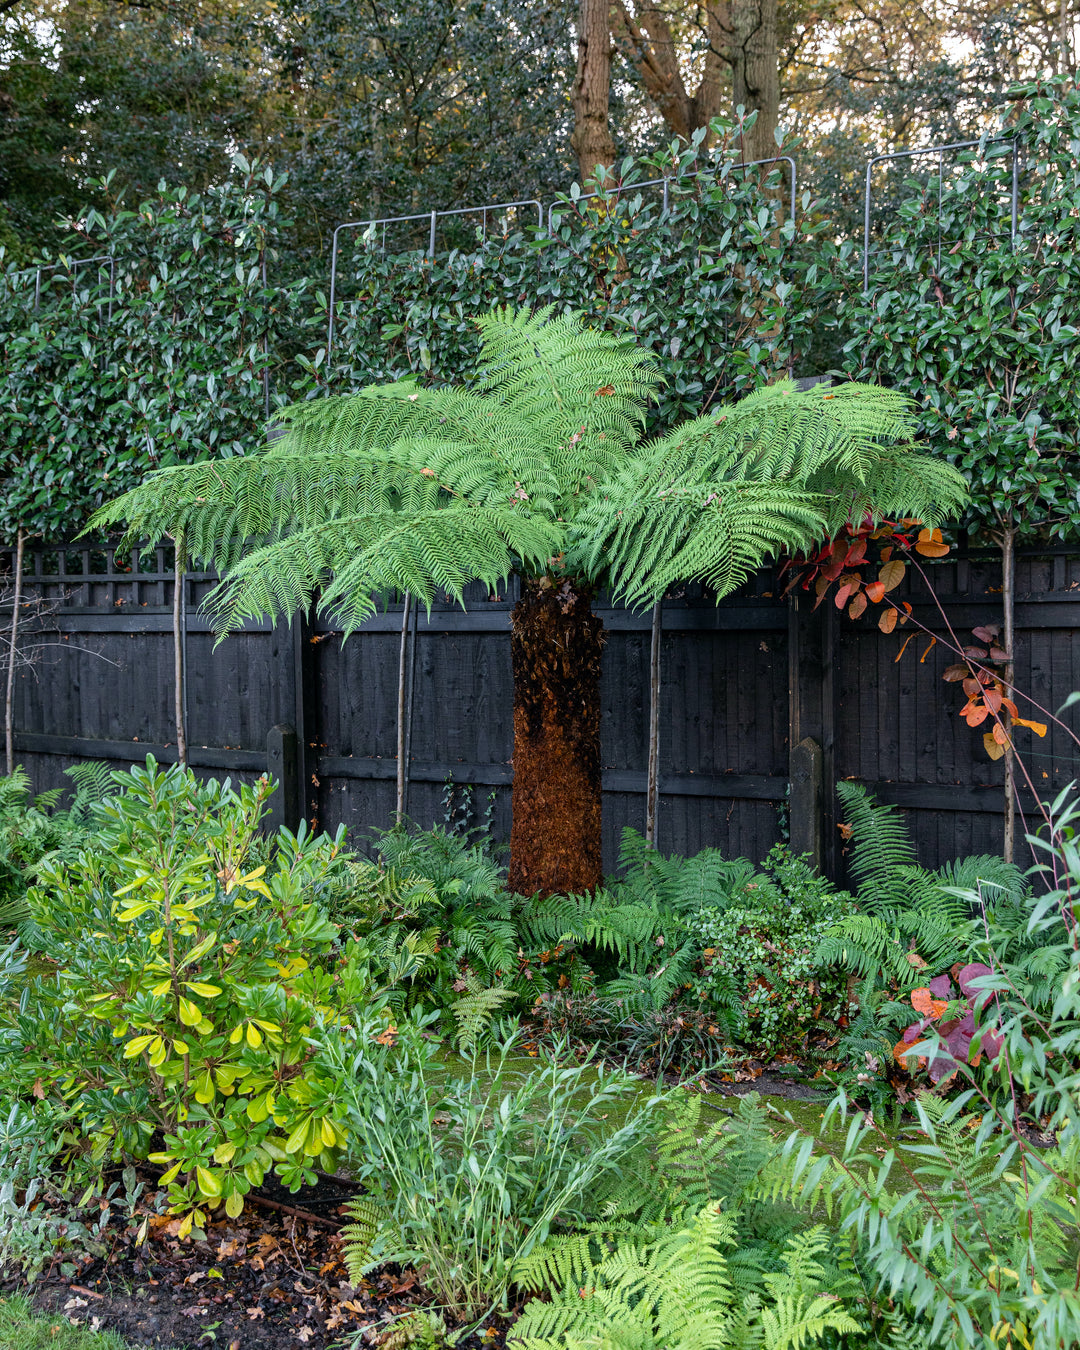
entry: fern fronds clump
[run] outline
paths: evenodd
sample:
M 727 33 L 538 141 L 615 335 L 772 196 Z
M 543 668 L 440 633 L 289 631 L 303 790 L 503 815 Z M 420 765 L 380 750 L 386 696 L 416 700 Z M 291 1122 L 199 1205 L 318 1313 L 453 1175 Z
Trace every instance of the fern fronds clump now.
M 496 585 L 512 572 L 542 577 L 558 558 L 565 574 L 595 582 L 609 578 L 634 603 L 656 598 L 675 581 L 705 580 L 722 596 L 776 552 L 801 548 L 867 511 L 937 520 L 961 505 L 967 493 L 959 473 L 914 446 L 910 408 L 899 394 L 854 384 L 799 392 L 791 381 L 763 388 L 736 405 L 689 421 L 662 438 L 643 440 L 646 408 L 660 378 L 646 350 L 549 307 L 534 312 L 502 308 L 477 318 L 482 343 L 476 371 L 463 387 L 431 388 L 409 381 L 296 405 L 277 415 L 285 433 L 252 456 L 160 470 L 94 516 L 95 529 L 127 524 L 129 537 L 181 537 L 191 558 L 220 569 L 226 577 L 211 606 L 223 631 L 262 613 L 290 614 L 320 593 L 322 608 L 351 628 L 362 622 L 381 597 L 406 591 L 429 605 L 440 590 L 460 601 L 470 579 Z

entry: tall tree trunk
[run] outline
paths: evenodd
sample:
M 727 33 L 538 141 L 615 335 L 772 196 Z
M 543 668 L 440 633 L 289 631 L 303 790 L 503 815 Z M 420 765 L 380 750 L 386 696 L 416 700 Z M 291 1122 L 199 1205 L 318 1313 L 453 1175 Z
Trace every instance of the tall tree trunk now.
M 757 113 L 756 122 L 743 138 L 742 160 L 748 162 L 772 158 L 777 154 L 775 132 L 778 126 L 780 94 L 777 25 L 778 0 L 734 0 L 732 7 L 733 42 L 731 47 L 733 79 L 733 104 Z
M 601 836 L 600 675 L 603 623 L 591 610 L 592 589 L 567 581 L 555 586 L 546 578 L 524 583 L 523 596 L 512 612 L 511 643 L 514 689 L 513 815 L 508 886 L 521 894 L 584 893 L 602 882 Z
M 574 129 L 571 138 L 571 145 L 579 164 L 579 175 L 582 183 L 594 177 L 598 163 L 610 168 L 614 161 L 615 152 L 609 126 L 610 63 L 611 41 L 609 27 L 609 0 L 579 0 L 577 68 L 573 88 Z

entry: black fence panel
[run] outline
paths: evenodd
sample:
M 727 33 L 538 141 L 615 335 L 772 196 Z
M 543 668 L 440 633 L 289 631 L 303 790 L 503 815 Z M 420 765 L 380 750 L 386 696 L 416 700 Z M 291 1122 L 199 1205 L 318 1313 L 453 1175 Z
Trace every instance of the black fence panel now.
M 919 633 L 899 655 L 911 627 L 883 635 L 872 612 L 853 623 L 828 600 L 815 611 L 812 594 L 783 599 L 774 573 L 764 572 L 719 605 L 693 587 L 663 605 L 658 844 L 663 851 L 687 854 L 708 846 L 759 859 L 786 833 L 819 839 L 825 870 L 843 876 L 842 842 L 833 783 L 842 777 L 862 781 L 909 813 L 922 860 L 931 866 L 964 853 L 1001 851 L 1003 766 L 986 758 L 981 733 L 959 719 L 960 691 L 940 678 L 955 656 Z M 214 579 L 190 572 L 185 579 L 184 654 L 189 762 L 198 773 L 251 779 L 287 753 L 300 804 L 280 808 L 330 829 L 343 822 L 361 847 L 370 828 L 390 826 L 394 817 L 401 605 L 378 614 L 345 643 L 332 623 L 252 624 L 219 645 L 198 605 Z M 37 660 L 16 670 L 15 751 L 39 790 L 70 784 L 61 771 L 74 760 L 93 758 L 125 765 L 150 753 L 164 763 L 175 759 L 172 555 L 161 547 L 133 560 L 82 546 L 28 550 L 25 597 L 44 606 L 33 621 Z M 508 629 L 516 589 L 501 596 L 475 588 L 464 611 L 445 600 L 418 618 L 408 777 L 408 815 L 420 824 L 489 820 L 497 840 L 509 838 L 513 704 Z M 601 598 L 597 605 L 607 633 L 602 681 L 605 861 L 614 867 L 622 827 L 644 828 L 649 706 L 650 614 L 630 612 Z M 1053 712 L 1080 683 L 1080 557 L 1064 551 L 1020 557 L 1017 578 L 1017 686 Z M 914 572 L 897 594 L 932 633 L 971 642 L 970 628 L 1000 619 L 1000 561 L 975 554 L 947 559 L 931 569 L 939 606 Z M 1022 730 L 1017 738 L 1039 794 L 1048 797 L 1080 774 L 1075 744 L 1053 726 L 1043 741 Z M 824 784 L 820 808 L 798 791 L 788 805 L 796 747 L 808 737 L 819 747 Z

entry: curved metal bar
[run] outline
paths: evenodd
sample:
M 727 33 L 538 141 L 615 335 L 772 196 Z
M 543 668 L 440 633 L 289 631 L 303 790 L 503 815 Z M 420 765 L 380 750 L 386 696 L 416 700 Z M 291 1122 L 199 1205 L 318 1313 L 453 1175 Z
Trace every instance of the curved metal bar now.
M 789 202 L 791 218 L 794 219 L 797 199 L 797 167 L 793 156 L 782 155 L 765 159 L 729 165 L 731 171 L 742 170 L 774 164 L 785 163 L 789 166 L 791 177 L 790 197 Z M 663 191 L 662 211 L 669 210 L 669 186 L 672 180 L 670 176 L 632 183 L 627 187 L 632 190 L 662 185 Z M 553 233 L 553 215 L 555 210 L 565 202 L 556 202 L 549 205 L 548 212 L 548 234 Z M 718 173 L 720 168 L 699 170 L 686 176 L 692 178 Z M 586 193 L 582 193 L 574 200 L 579 201 L 592 199 L 604 194 L 594 191 Z
M 1018 226 L 1018 196 L 1019 192 L 1018 141 L 1016 137 L 1004 136 L 959 142 L 880 154 L 872 157 L 867 163 L 865 173 L 864 201 L 863 284 L 864 293 L 869 290 L 869 268 L 871 212 L 872 171 L 877 164 L 921 155 L 936 154 L 939 158 L 939 165 L 943 165 L 943 155 L 949 152 L 1011 142 L 1013 147 L 1010 214 L 1011 222 L 1011 239 L 1014 245 Z M 939 169 L 939 240 L 940 236 L 941 182 L 944 171 Z
M 382 226 L 385 248 L 385 228 L 390 224 L 424 221 L 430 221 L 429 244 L 429 256 L 435 256 L 435 240 L 437 219 L 446 217 L 482 213 L 484 237 L 486 238 L 487 216 L 489 212 L 535 205 L 538 213 L 538 229 L 543 227 L 543 205 L 538 199 L 524 199 L 515 201 L 492 203 L 388 217 L 374 218 L 343 222 L 335 228 L 332 238 L 331 265 L 326 355 L 328 360 L 333 346 L 339 235 L 344 230 Z

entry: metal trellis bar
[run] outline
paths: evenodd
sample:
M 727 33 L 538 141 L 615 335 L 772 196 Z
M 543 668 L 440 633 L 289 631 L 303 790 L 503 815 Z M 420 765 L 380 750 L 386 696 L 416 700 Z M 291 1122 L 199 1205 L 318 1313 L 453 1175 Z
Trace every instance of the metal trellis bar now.
M 796 212 L 797 188 L 797 170 L 795 160 L 790 156 L 777 156 L 771 158 L 731 165 L 732 171 L 783 163 L 789 166 L 791 176 L 790 197 L 789 203 L 791 216 L 793 220 Z M 646 187 L 662 186 L 663 192 L 662 210 L 667 211 L 669 207 L 669 193 L 670 175 L 660 178 L 627 184 L 628 189 L 635 191 Z M 548 234 L 552 233 L 554 212 L 561 207 L 565 207 L 566 201 L 552 203 L 548 209 Z M 701 169 L 686 177 L 691 178 L 719 173 L 718 169 Z M 576 201 L 593 199 L 604 194 L 597 191 L 580 194 Z
M 535 207 L 538 215 L 537 225 L 543 227 L 543 205 L 538 199 L 525 199 L 404 215 L 344 222 L 335 228 L 332 239 L 328 326 L 326 354 L 328 359 L 332 349 L 334 330 L 337 266 L 340 235 L 342 231 L 358 229 L 372 229 L 381 225 L 383 234 L 382 247 L 385 252 L 386 240 L 386 229 L 388 225 L 426 220 L 430 222 L 428 249 L 428 257 L 435 258 L 437 220 L 447 217 L 482 213 L 482 237 L 486 238 L 488 213 L 524 207 Z
M 925 155 L 938 155 L 938 230 L 937 255 L 939 268 L 942 248 L 941 229 L 943 193 L 944 157 L 946 153 L 968 149 L 984 148 L 988 145 L 1010 143 L 1012 147 L 1010 219 L 1010 242 L 1014 247 L 1018 230 L 1019 162 L 1020 141 L 1014 137 L 996 137 L 887 153 L 874 156 L 867 163 L 865 171 L 864 206 L 863 283 L 864 292 L 869 290 L 872 173 L 876 164 Z
M 110 272 L 109 307 L 109 319 L 112 315 L 112 304 L 115 281 L 115 258 L 111 255 L 95 255 L 87 258 L 74 259 L 34 268 L 23 269 L 15 275 L 28 274 L 33 270 L 35 277 L 34 313 L 39 309 L 43 274 L 68 266 L 73 273 L 79 268 L 94 263 L 108 263 Z M 73 275 L 72 284 L 74 293 L 75 280 Z

